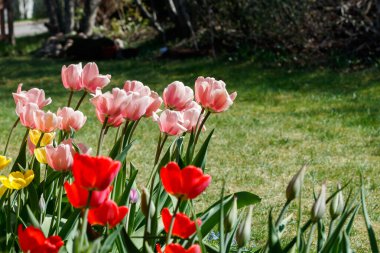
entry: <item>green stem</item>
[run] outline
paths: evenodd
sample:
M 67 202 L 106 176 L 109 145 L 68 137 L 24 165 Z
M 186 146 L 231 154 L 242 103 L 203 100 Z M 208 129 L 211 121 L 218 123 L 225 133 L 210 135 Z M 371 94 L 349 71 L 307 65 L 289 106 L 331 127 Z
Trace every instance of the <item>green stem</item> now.
M 167 235 L 166 242 L 166 246 L 169 245 L 169 242 L 171 238 L 173 230 L 175 219 L 177 212 L 178 212 L 181 201 L 181 197 L 180 199 L 179 197 L 175 208 L 173 214 L 170 224 L 169 229 L 169 231 Z
M 71 90 L 70 93 L 68 101 L 67 107 L 70 107 L 72 99 L 74 92 L 75 91 Z
M 38 141 L 36 145 L 36 150 L 38 147 L 39 149 L 43 138 L 45 134 L 46 133 L 42 132 Z
M 277 220 L 276 221 L 275 226 L 277 229 L 283 219 L 283 217 L 287 210 L 291 201 L 287 201 L 284 205 L 279 215 Z
M 56 234 L 59 234 L 60 225 L 61 217 L 61 207 L 62 199 L 63 189 L 63 185 L 65 177 L 65 175 L 63 172 L 61 178 L 59 185 L 58 184 L 59 189 L 58 194 L 58 200 L 57 217 L 56 230 Z
M 331 234 L 333 230 L 335 219 L 332 219 L 329 226 L 328 237 L 326 238 L 330 238 Z
M 106 128 L 108 120 L 108 118 L 107 116 L 104 120 L 101 130 L 98 141 L 97 151 L 96 156 L 99 156 L 100 152 L 100 150 L 103 140 L 105 128 Z
M 313 240 L 313 236 L 317 223 L 313 223 L 313 224 L 310 231 L 306 247 L 305 252 L 305 253 L 309 253 L 311 245 Z
M 207 111 L 206 115 L 202 121 L 198 129 L 197 130 L 194 142 L 194 149 L 196 145 L 200 134 L 204 125 L 208 118 L 211 114 L 211 112 L 209 111 Z
M 166 134 L 164 134 L 164 138 L 162 140 L 161 134 L 160 132 L 159 139 L 157 145 L 156 153 L 155 158 L 154 165 L 150 174 L 149 179 L 147 185 L 149 185 L 152 180 L 156 170 L 156 166 L 158 162 L 163 148 L 166 141 L 168 137 L 168 135 Z
M 88 93 L 89 92 L 85 91 L 84 92 L 82 96 L 78 102 L 77 106 L 75 107 L 75 111 L 78 110 L 81 104 L 85 98 Z
M 18 192 L 17 201 L 17 209 L 16 218 L 15 227 L 14 231 L 17 231 L 18 219 L 19 221 L 21 206 L 21 191 Z
M 17 118 L 17 119 L 14 123 L 11 129 L 10 130 L 7 140 L 5 148 L 3 154 L 5 156 L 7 152 L 11 136 L 12 136 L 13 131 L 16 127 L 20 120 L 20 118 Z
M 85 234 L 87 229 L 87 225 L 88 221 L 87 220 L 89 209 L 91 199 L 92 191 L 89 191 L 89 193 L 85 210 L 83 217 L 83 221 L 81 230 L 80 235 L 80 247 L 82 247 L 84 240 Z
M 297 248 L 300 252 L 301 248 L 301 228 L 302 210 L 302 188 L 301 188 L 299 196 L 298 210 L 297 227 L 297 237 L 296 242 Z

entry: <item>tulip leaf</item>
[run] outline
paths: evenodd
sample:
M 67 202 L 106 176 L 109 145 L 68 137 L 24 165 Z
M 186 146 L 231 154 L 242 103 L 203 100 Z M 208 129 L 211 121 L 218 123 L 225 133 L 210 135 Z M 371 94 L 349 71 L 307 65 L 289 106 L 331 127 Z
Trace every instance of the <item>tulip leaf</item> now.
M 76 227 L 77 221 L 79 217 L 80 213 L 80 209 L 75 209 L 75 211 L 70 215 L 65 224 L 62 228 L 59 233 L 59 236 L 61 236 L 62 240 L 66 240 L 70 234 Z
M 40 225 L 37 219 L 34 215 L 31 209 L 30 209 L 29 205 L 26 205 L 27 210 L 30 220 L 30 221 L 34 227 L 39 228 L 40 228 Z
M 100 250 L 100 253 L 106 253 L 111 251 L 113 246 L 114 241 L 115 241 L 119 234 L 122 228 L 122 226 L 118 226 L 109 236 L 108 235 L 105 241 L 104 241 Z
M 346 227 L 346 232 L 349 237 L 351 230 L 352 229 L 355 218 L 359 210 L 360 206 L 359 204 L 357 207 L 356 205 L 356 207 L 351 218 Z
M 129 150 L 132 146 L 133 142 L 130 143 L 124 148 L 122 152 L 115 157 L 115 160 L 117 160 L 121 162 L 122 164 L 125 160 Z
M 221 199 L 215 203 L 203 213 L 197 216 L 201 218 L 202 222 L 201 231 L 203 237 L 207 235 L 220 221 L 220 213 Z M 239 209 L 247 206 L 259 203 L 262 200 L 258 196 L 252 193 L 243 191 L 239 192 L 223 197 L 223 205 L 226 210 L 230 209 L 233 202 L 234 195 L 237 197 L 237 204 Z
M 35 212 L 36 214 L 37 210 L 40 210 L 38 205 L 39 199 L 38 194 L 33 184 L 30 184 L 27 188 L 29 194 L 28 201 L 29 204 L 32 210 L 34 210 L 34 214 Z
M 122 205 L 126 205 L 127 203 L 128 198 L 130 193 L 130 191 L 138 173 L 138 170 L 133 170 L 132 173 L 131 177 L 129 178 L 128 183 L 125 189 L 125 190 L 120 197 L 118 202 L 119 206 Z
M 362 211 L 364 216 L 365 224 L 367 229 L 368 235 L 370 241 L 371 251 L 374 253 L 379 253 L 379 249 L 377 243 L 375 233 L 372 226 L 367 209 L 366 205 L 364 189 L 363 179 L 361 179 L 361 199 Z
M 204 171 L 206 163 L 206 157 L 208 145 L 214 132 L 214 129 L 213 129 L 208 136 L 202 145 L 196 156 L 193 160 L 191 164 L 197 167 L 201 167 Z
M 193 130 L 190 135 L 190 136 L 186 152 L 185 159 L 186 165 L 189 165 L 192 159 L 194 151 L 194 145 L 195 135 Z
M 268 242 L 270 252 L 281 252 L 281 246 L 279 237 L 278 232 L 273 221 L 272 208 L 269 213 L 268 220 L 268 232 L 269 230 L 268 237 L 269 235 Z
M 127 253 L 133 253 L 140 252 L 138 248 L 136 246 L 132 241 L 128 234 L 126 233 L 125 229 L 121 229 L 121 231 L 119 237 L 121 240 L 122 244 L 126 250 Z
M 109 157 L 113 159 L 115 159 L 120 149 L 121 144 L 123 137 L 124 136 L 120 136 L 119 138 L 112 148 L 109 154 Z
M 26 168 L 26 147 L 27 143 L 26 141 L 29 133 L 29 129 L 27 129 L 25 134 L 23 140 L 21 144 L 20 150 L 16 159 L 11 170 L 11 172 L 18 171 L 19 166 Z

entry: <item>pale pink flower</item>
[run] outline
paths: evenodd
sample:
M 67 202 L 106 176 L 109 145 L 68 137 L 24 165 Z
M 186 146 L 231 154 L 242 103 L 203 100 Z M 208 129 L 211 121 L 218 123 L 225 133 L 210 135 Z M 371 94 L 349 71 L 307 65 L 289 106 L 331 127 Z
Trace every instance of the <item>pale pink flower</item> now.
M 125 91 L 118 88 L 113 88 L 112 93 L 108 92 L 102 94 L 100 90 L 96 90 L 96 95 L 89 101 L 94 105 L 96 110 L 96 114 L 100 122 L 103 123 L 106 117 L 108 118 L 107 124 L 116 127 L 120 126 L 124 122 L 122 111 L 124 104 L 127 100 L 127 95 Z
M 22 102 L 18 102 L 16 106 L 16 112 L 20 119 L 21 124 L 28 128 L 33 129 L 35 128 L 34 113 L 35 112 L 40 109 L 39 108 L 38 105 L 34 103 L 29 103 L 25 105 L 22 104 Z
M 61 117 L 62 119 L 58 128 L 66 132 L 71 132 L 71 128 L 75 131 L 77 131 L 82 128 L 86 121 L 87 117 L 80 111 L 74 111 L 72 108 L 68 107 L 63 107 L 62 109 L 58 109 L 57 114 L 57 116 Z
M 146 110 L 145 117 L 151 117 L 153 113 L 153 112 L 158 113 L 159 111 L 159 109 L 163 101 L 162 99 L 156 92 L 152 91 L 151 90 L 149 105 Z
M 198 103 L 204 108 L 212 112 L 216 113 L 225 111 L 232 105 L 235 98 L 238 94 L 235 92 L 229 95 L 226 89 L 226 85 L 222 80 L 218 81 L 213 78 L 208 77 L 206 78 L 202 77 L 198 77 L 195 83 L 195 98 Z
M 194 96 L 193 90 L 189 87 L 184 85 L 182 82 L 176 81 L 167 86 L 164 90 L 163 95 L 163 100 L 166 107 L 171 109 L 182 110 L 193 100 Z
M 75 143 L 75 146 L 80 150 L 78 150 L 80 154 L 86 154 L 90 155 L 92 151 L 92 148 L 87 147 L 85 144 L 81 143 Z M 69 138 L 67 139 L 62 141 L 61 144 L 63 144 L 70 145 L 72 148 L 72 152 L 74 153 L 78 153 L 76 149 L 74 148 L 73 141 L 75 141 L 71 138 Z
M 52 102 L 51 98 L 45 99 L 45 94 L 44 90 L 36 88 L 33 88 L 27 91 L 22 91 L 22 85 L 24 84 L 20 84 L 19 83 L 18 88 L 16 93 L 12 93 L 16 106 L 20 101 L 23 106 L 24 106 L 30 103 L 34 103 L 37 104 L 40 109 L 49 104 Z
M 34 112 L 34 116 L 35 128 L 41 131 L 41 132 L 48 133 L 55 131 L 58 127 L 62 119 L 61 117 L 57 117 L 57 115 L 49 111 L 45 112 L 41 110 L 37 110 Z
M 184 121 L 182 125 L 187 129 L 187 132 L 189 132 L 193 131 L 196 127 L 199 119 L 200 122 L 201 118 L 200 120 L 199 118 L 202 110 L 200 105 L 193 101 L 192 101 L 190 105 L 184 110 L 182 112 Z
M 142 95 L 143 96 L 149 96 L 151 92 L 150 88 L 149 87 L 144 85 L 142 82 L 134 80 L 132 81 L 129 80 L 125 81 L 123 89 L 128 93 L 129 92 L 136 92 Z
M 108 74 L 106 75 L 101 75 L 99 74 L 99 70 L 97 64 L 93 62 L 90 62 L 85 65 L 82 72 L 82 87 L 87 91 L 91 93 L 95 93 L 96 90 L 104 88 L 110 81 L 111 77 L 112 76 Z
M 180 135 L 188 130 L 183 126 L 182 125 L 184 122 L 182 113 L 178 111 L 174 111 L 167 109 L 166 109 L 159 116 L 155 113 L 153 111 L 153 120 L 156 121 L 159 126 L 161 132 L 165 133 L 169 135 Z
M 73 163 L 73 157 L 74 151 L 71 145 L 62 143 L 55 147 L 51 144 L 50 144 L 45 147 L 47 160 L 48 165 L 52 168 L 57 171 L 67 171 L 71 170 Z
M 65 88 L 69 90 L 76 91 L 83 89 L 82 84 L 82 64 L 80 63 L 78 64 L 70 64 L 67 68 L 65 65 L 62 67 L 61 74 L 62 82 Z
M 127 97 L 127 98 L 122 106 L 123 106 L 122 113 L 123 117 L 131 121 L 135 121 L 139 119 L 143 116 L 144 116 L 149 105 L 150 99 L 150 97 L 141 95 L 138 93 L 134 92 L 130 92 Z

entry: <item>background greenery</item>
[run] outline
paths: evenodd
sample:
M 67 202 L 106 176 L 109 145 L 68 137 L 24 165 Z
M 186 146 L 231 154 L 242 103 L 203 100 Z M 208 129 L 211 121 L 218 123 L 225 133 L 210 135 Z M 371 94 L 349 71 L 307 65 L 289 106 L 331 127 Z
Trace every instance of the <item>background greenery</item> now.
M 267 215 L 271 206 L 277 211 L 285 201 L 285 188 L 291 177 L 305 161 L 310 163 L 306 179 L 305 210 L 310 210 L 313 186 L 319 191 L 319 185 L 325 181 L 331 193 L 338 182 L 344 183 L 352 179 L 352 184 L 358 184 L 359 179 L 358 172 L 363 171 L 369 193 L 367 201 L 375 232 L 380 235 L 380 204 L 379 163 L 380 159 L 379 104 L 380 95 L 379 72 L 375 67 L 357 71 L 335 70 L 320 68 L 306 69 L 276 68 L 264 67 L 253 58 L 242 61 L 233 61 L 221 58 L 216 60 L 208 59 L 194 59 L 183 61 L 172 61 L 141 59 L 118 61 L 98 62 L 101 73 L 112 73 L 111 87 L 116 86 L 121 87 L 126 79 L 137 79 L 160 93 L 171 81 L 180 80 L 192 88 L 197 75 L 213 76 L 226 82 L 230 92 L 237 90 L 238 96 L 234 104 L 228 112 L 212 116 L 207 125 L 207 132 L 216 127 L 208 158 L 207 172 L 212 175 L 213 181 L 211 186 L 200 200 L 197 208 L 201 209 L 218 198 L 223 178 L 225 179 L 228 193 L 240 190 L 247 190 L 262 196 L 262 202 L 254 211 L 254 222 L 251 246 L 262 245 L 266 236 Z M 11 94 L 20 82 L 24 83 L 24 89 L 35 87 L 43 88 L 54 101 L 47 109 L 54 111 L 66 104 L 68 96 L 61 83 L 60 70 L 62 65 L 72 63 L 67 61 L 15 57 L 13 58 L 0 58 L 0 149 L 4 147 L 8 130 L 16 119 L 14 111 L 15 106 Z M 144 182 L 151 167 L 159 128 L 149 119 L 144 119 L 137 131 L 137 140 L 129 158 L 140 170 L 139 182 Z M 79 139 L 95 149 L 101 125 L 96 119 L 93 108 L 88 101 L 81 108 L 88 117 L 86 125 L 78 134 Z M 358 252 L 369 252 L 369 247 L 364 222 L 361 217 L 355 224 L 352 246 Z M 19 126 L 13 139 L 10 154 L 16 155 L 24 130 Z M 110 131 L 106 137 L 106 142 L 112 143 L 115 131 Z M 305 219 L 309 217 L 308 212 L 303 215 Z M 77 93 L 76 100 L 82 95 Z

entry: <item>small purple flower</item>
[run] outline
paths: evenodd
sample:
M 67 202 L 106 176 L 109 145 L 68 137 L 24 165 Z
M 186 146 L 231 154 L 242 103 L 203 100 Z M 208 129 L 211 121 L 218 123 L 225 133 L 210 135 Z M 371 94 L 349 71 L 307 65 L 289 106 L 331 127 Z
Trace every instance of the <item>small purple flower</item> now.
M 139 195 L 137 189 L 133 189 L 133 187 L 130 192 L 129 199 L 131 204 L 132 203 L 134 204 L 137 203 L 139 199 Z

